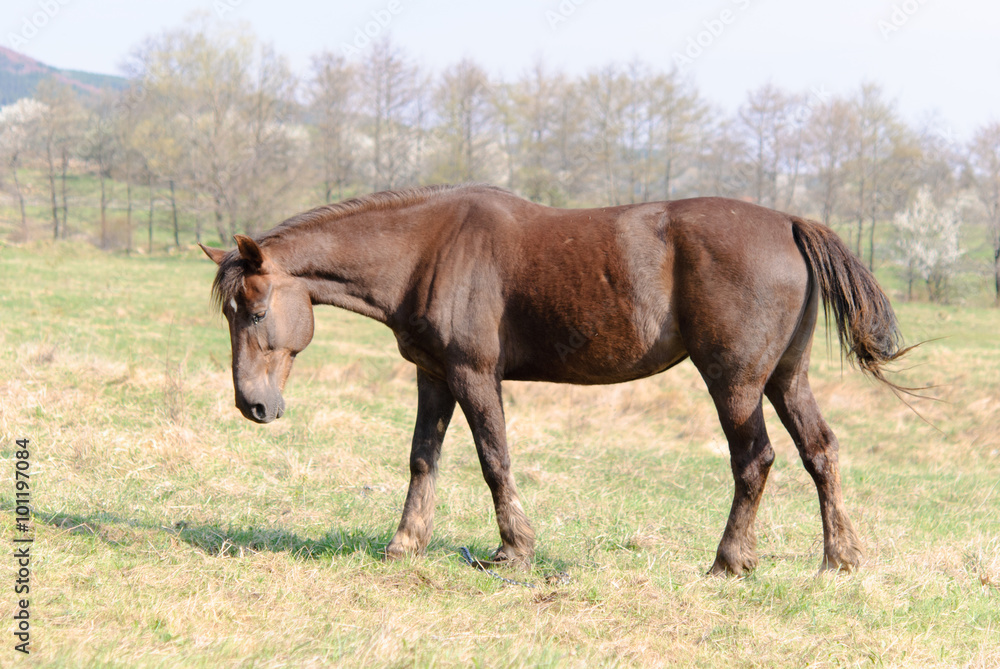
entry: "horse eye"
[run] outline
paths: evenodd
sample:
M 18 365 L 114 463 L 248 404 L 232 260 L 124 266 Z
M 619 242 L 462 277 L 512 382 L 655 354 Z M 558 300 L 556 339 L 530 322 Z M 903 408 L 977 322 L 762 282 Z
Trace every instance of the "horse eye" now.
M 264 319 L 266 315 L 266 311 L 258 314 L 253 314 L 252 317 L 252 322 L 257 325 L 260 321 Z

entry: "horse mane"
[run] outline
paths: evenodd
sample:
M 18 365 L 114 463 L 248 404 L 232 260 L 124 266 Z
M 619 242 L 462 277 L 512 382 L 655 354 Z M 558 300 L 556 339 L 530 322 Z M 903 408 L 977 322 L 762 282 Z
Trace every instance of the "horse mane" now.
M 374 211 L 390 210 L 422 203 L 435 196 L 448 192 L 478 190 L 489 190 L 501 192 L 507 192 L 502 189 L 484 184 L 466 184 L 464 185 L 433 185 L 377 192 L 335 203 L 326 204 L 288 218 L 270 231 L 264 234 L 258 241 L 265 244 L 271 239 L 282 236 L 291 229 L 296 229 L 329 223 L 352 215 Z
M 510 192 L 491 185 L 474 183 L 459 185 L 433 185 L 378 192 L 334 203 L 326 204 L 288 218 L 269 231 L 255 237 L 255 241 L 264 247 L 282 239 L 290 233 L 324 225 L 361 213 L 391 210 L 422 203 L 434 197 L 447 193 L 459 191 L 490 191 L 504 193 Z M 240 256 L 238 250 L 233 249 L 221 260 L 212 288 L 212 302 L 220 311 L 224 305 L 237 296 L 244 286 L 243 278 L 247 265 Z

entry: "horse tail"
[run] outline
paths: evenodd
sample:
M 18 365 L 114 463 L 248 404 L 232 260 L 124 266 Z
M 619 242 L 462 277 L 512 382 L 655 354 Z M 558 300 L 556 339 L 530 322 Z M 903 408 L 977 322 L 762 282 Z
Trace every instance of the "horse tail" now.
M 911 390 L 897 386 L 886 379 L 883 373 L 883 366 L 899 358 L 913 347 L 904 348 L 896 316 L 888 298 L 872 274 L 829 227 L 816 222 L 796 217 L 791 217 L 795 241 L 817 281 L 821 293 L 828 324 L 832 310 L 841 346 L 850 361 L 856 363 L 864 373 L 896 390 Z

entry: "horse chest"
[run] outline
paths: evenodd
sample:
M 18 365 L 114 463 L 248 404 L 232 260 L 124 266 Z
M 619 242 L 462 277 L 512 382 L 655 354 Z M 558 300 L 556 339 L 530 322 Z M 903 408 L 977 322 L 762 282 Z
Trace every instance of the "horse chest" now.
M 398 349 L 403 358 L 437 378 L 445 378 L 446 372 L 444 364 L 437 357 L 426 351 L 415 343 L 411 337 L 406 336 L 406 333 L 396 333 Z

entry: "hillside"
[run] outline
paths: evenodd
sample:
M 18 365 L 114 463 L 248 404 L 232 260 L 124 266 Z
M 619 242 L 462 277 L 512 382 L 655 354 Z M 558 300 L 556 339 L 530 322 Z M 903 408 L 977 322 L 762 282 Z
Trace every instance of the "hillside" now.
M 28 56 L 4 47 L 0 47 L 0 106 L 6 105 L 25 97 L 33 96 L 40 82 L 49 77 L 55 77 L 58 81 L 71 86 L 83 99 L 94 96 L 104 89 L 123 89 L 127 80 L 121 77 L 70 70 L 61 70 L 42 63 Z

